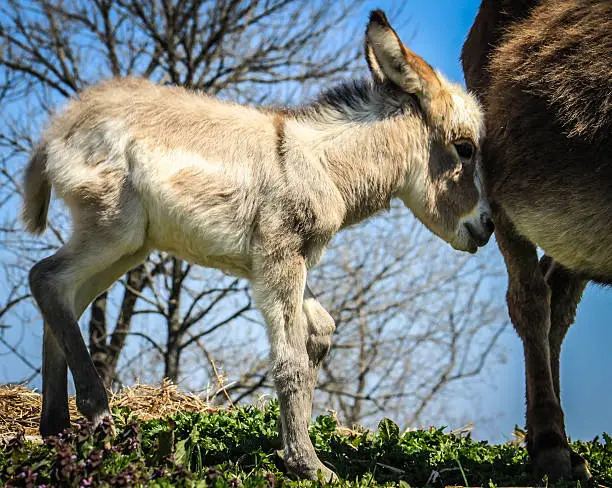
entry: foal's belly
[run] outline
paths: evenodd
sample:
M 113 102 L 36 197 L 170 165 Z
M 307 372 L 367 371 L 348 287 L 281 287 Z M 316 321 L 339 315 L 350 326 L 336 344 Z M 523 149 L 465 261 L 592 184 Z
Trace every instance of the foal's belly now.
M 155 231 L 149 232 L 147 246 L 173 255 L 194 264 L 209 268 L 214 268 L 234 277 L 248 278 L 251 270 L 251 258 L 249 250 L 237 244 L 234 236 L 218 234 L 214 236 L 188 225 L 180 225 L 178 221 L 166 227 L 166 232 Z
M 573 208 L 569 202 L 560 202 L 556 205 L 546 205 L 538 206 L 536 202 L 533 206 L 508 207 L 504 206 L 505 211 L 512 221 L 519 233 L 542 248 L 546 254 L 565 267 L 597 281 L 611 282 L 612 278 L 612 248 L 609 241 L 612 236 L 612 221 L 604 206 L 593 208 Z
M 218 269 L 229 275 L 248 278 L 251 268 L 251 256 L 252 224 L 247 222 L 230 206 L 199 205 L 184 205 L 167 199 L 164 205 L 149 206 L 147 236 L 148 246 L 174 255 L 197 265 Z
M 149 238 L 147 244 L 148 247 L 169 253 L 190 263 L 209 268 L 217 269 L 231 276 L 243 278 L 249 278 L 251 269 L 252 260 L 248 253 L 228 250 L 224 252 L 215 252 L 209 244 L 196 238 L 194 240 L 187 235 L 183 235 L 180 239 L 161 239 L 157 236 Z

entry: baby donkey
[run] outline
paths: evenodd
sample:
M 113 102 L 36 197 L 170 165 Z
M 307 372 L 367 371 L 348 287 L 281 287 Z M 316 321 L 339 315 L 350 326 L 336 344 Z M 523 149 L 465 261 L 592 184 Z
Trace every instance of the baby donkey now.
M 42 436 L 55 434 L 70 425 L 67 398 L 67 365 L 73 373 L 79 410 L 94 423 L 109 415 L 107 395 L 82 338 L 77 320 L 92 300 L 156 248 L 198 264 L 250 280 L 253 297 L 266 322 L 270 345 L 270 366 L 280 404 L 285 466 L 300 477 L 333 479 L 336 475 L 318 459 L 307 433 L 318 368 L 328 351 L 336 324 L 306 286 L 307 270 L 318 263 L 330 239 L 340 230 L 389 207 L 391 199 L 398 196 L 429 229 L 457 249 L 472 252 L 487 242 L 494 228 L 479 177 L 479 144 L 483 135 L 483 118 L 477 101 L 433 70 L 425 61 L 405 47 L 380 10 L 371 13 L 365 36 L 365 54 L 373 78 L 344 84 L 323 93 L 314 103 L 293 109 L 243 106 L 222 101 L 179 87 L 162 87 L 141 79 L 113 79 L 88 88 L 52 119 L 26 169 L 23 217 L 26 229 L 37 234 L 45 229 L 52 186 L 70 209 L 73 221 L 73 236 L 57 253 L 37 263 L 30 272 L 30 287 L 44 318 Z

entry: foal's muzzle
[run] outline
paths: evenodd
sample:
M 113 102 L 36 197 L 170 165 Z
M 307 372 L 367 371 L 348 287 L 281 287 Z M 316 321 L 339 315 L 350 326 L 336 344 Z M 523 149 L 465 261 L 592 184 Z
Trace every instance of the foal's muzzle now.
M 451 245 L 459 250 L 475 253 L 478 248 L 487 244 L 494 230 L 494 224 L 488 212 L 482 212 L 478 215 L 473 215 L 463 220 L 460 225 L 455 242 Z
M 480 216 L 480 225 L 474 225 L 469 221 L 464 224 L 470 236 L 477 245 L 479 247 L 486 245 L 494 231 L 494 224 L 490 216 L 486 213 L 482 213 Z

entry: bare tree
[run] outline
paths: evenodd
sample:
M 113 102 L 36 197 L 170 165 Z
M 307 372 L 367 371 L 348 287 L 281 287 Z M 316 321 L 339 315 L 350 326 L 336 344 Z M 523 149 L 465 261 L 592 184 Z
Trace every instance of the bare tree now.
M 0 105 L 3 114 L 0 129 L 0 239 L 5 288 L 0 291 L 0 352 L 23 365 L 28 381 L 36 377 L 40 363 L 38 349 L 33 350 L 32 330 L 41 335 L 40 319 L 28 296 L 27 271 L 34 261 L 60 247 L 69 233 L 69 219 L 58 205 L 52 206 L 53 225 L 42 240 L 22 233 L 17 218 L 22 167 L 48 114 L 84 86 L 109 76 L 143 75 L 158 82 L 184 85 L 245 103 L 291 103 L 314 89 L 351 74 L 362 61 L 360 38 L 363 20 L 351 18 L 360 2 L 277 0 L 36 0 L 28 3 L 6 0 L 0 7 Z M 487 251 L 474 258 L 455 253 L 424 231 L 408 213 L 396 209 L 388 216 L 344 232 L 335 239 L 322 264 L 310 274 L 310 284 L 338 324 L 333 348 L 321 371 L 317 408 L 334 407 L 348 423 L 367 423 L 384 412 L 412 425 L 424 418 L 455 383 L 480 372 L 506 319 L 500 300 L 490 300 L 486 287 L 499 267 L 487 263 Z M 117 285 L 99 297 L 85 316 L 90 348 L 96 365 L 107 386 L 138 380 L 155 382 L 165 375 L 187 388 L 200 389 L 207 380 L 214 396 L 221 382 L 234 403 L 251 401 L 272 388 L 267 373 L 265 329 L 253 307 L 245 282 L 154 252 L 146 262 L 127 273 Z
M 3 230 L 5 246 L 18 250 L 18 259 L 25 271 L 33 259 L 61 245 L 67 232 L 63 224 L 51 229 L 52 235 L 42 244 L 21 233 L 15 219 L 21 170 L 41 123 L 55 107 L 87 85 L 105 77 L 135 75 L 202 90 L 208 93 L 247 102 L 286 102 L 293 91 L 306 91 L 310 85 L 339 79 L 354 68 L 360 49 L 351 36 L 339 38 L 335 35 L 350 26 L 349 18 L 360 2 L 321 1 L 314 5 L 292 0 L 95 0 L 90 2 L 75 0 L 38 0 L 25 5 L 17 0 L 9 0 L 0 7 L 0 89 L 5 117 L 0 135 L 0 147 L 4 152 L 0 202 L 10 215 Z M 107 304 L 107 293 L 100 296 L 92 306 L 88 340 L 94 360 L 106 384 L 112 384 L 127 335 L 135 334 L 159 352 L 165 364 L 164 376 L 178 380 L 181 353 L 198 339 L 224 325 L 216 322 L 186 338 L 187 332 L 230 295 L 244 292 L 244 284 L 225 280 L 212 270 L 218 284 L 195 293 L 187 293 L 193 267 L 179 259 L 164 256 L 131 270 L 122 281 L 122 299 L 113 314 Z M 131 332 L 134 315 L 155 313 L 163 317 L 168 337 L 162 343 L 142 333 Z M 225 319 L 230 320 L 251 309 L 249 299 Z M 135 310 L 138 300 L 150 302 L 153 310 Z

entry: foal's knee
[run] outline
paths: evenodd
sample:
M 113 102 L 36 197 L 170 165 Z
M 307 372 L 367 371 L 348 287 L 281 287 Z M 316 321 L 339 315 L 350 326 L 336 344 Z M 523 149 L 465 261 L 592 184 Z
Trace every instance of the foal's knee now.
M 308 358 L 305 352 L 302 355 L 295 351 L 288 351 L 281 357 L 272 358 L 270 366 L 270 370 L 277 390 L 279 394 L 291 395 L 303 392 L 309 385 L 309 373 Z
M 63 262 L 55 256 L 51 256 L 36 263 L 31 269 L 28 276 L 30 289 L 38 305 L 44 313 L 61 305 L 63 307 L 70 307 L 71 301 L 74 297 L 74 284 L 64 273 Z

